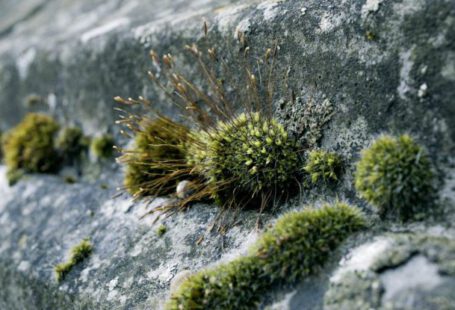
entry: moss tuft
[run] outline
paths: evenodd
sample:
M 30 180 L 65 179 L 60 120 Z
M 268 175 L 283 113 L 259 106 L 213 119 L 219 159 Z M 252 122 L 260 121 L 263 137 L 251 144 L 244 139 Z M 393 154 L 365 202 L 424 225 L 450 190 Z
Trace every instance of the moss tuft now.
M 306 209 L 302 211 L 290 212 L 279 219 L 273 227 L 266 232 L 251 249 L 250 255 L 240 258 L 229 263 L 196 273 L 188 278 L 171 297 L 166 309 L 255 309 L 263 296 L 272 286 L 280 284 L 292 284 L 306 276 L 315 272 L 325 263 L 333 250 L 345 239 L 351 234 L 365 227 L 365 220 L 359 209 L 337 201 L 334 205 L 326 205 L 319 209 Z
M 65 127 L 59 134 L 56 141 L 56 146 L 61 153 L 62 151 L 63 157 L 67 160 L 73 160 L 79 157 L 83 151 L 87 150 L 89 145 L 89 139 L 84 136 L 82 129 L 75 127 Z
M 26 172 L 39 172 L 43 173 L 54 172 L 59 168 L 60 160 L 58 153 L 54 146 L 55 136 L 60 126 L 50 117 L 42 114 L 30 113 L 14 128 L 7 133 L 3 140 L 3 147 L 5 158 L 5 162 L 11 175 L 16 175 L 19 170 Z
M 156 232 L 158 236 L 159 237 L 163 236 L 167 231 L 167 227 L 166 226 L 162 224 L 163 225 L 161 225 L 158 227 Z
M 341 170 L 341 160 L 339 156 L 335 153 L 328 152 L 323 150 L 312 150 L 308 156 L 307 162 L 304 168 L 304 171 L 309 174 L 312 183 L 317 183 L 320 181 L 327 183 L 331 181 L 337 181 Z
M 55 275 L 58 282 L 62 281 L 75 265 L 82 262 L 85 259 L 92 253 L 93 249 L 91 242 L 87 239 L 84 239 L 77 245 L 73 247 L 70 251 L 70 256 L 67 262 L 61 263 L 55 266 L 54 269 Z
M 115 145 L 114 138 L 110 135 L 104 135 L 99 137 L 93 138 L 93 139 L 90 146 L 92 153 L 98 158 L 103 159 L 107 159 L 112 157 L 114 153 L 114 143 Z
M 357 164 L 357 168 L 355 178 L 355 185 L 360 197 L 365 199 L 377 208 L 381 216 L 388 214 L 397 216 L 403 220 L 409 219 L 417 215 L 432 195 L 433 187 L 432 185 L 433 175 L 429 158 L 424 149 L 420 146 L 408 135 L 404 135 L 395 137 L 385 135 L 380 137 L 368 148 L 362 151 L 362 155 L 361 159 Z
M 140 128 L 136 133 L 134 148 L 126 152 L 122 159 L 127 165 L 124 182 L 124 185 L 128 192 L 136 196 L 152 196 L 172 194 L 180 178 L 171 176 L 172 172 L 180 165 L 184 164 L 185 156 L 185 150 L 184 146 L 188 131 L 185 126 L 179 125 L 164 117 L 161 117 L 154 120 L 143 120 Z
M 251 198 L 261 193 L 284 188 L 294 179 L 298 164 L 298 147 L 293 139 L 289 137 L 284 127 L 275 120 L 263 116 L 259 113 L 247 114 L 243 113 L 228 123 L 219 122 L 214 130 L 201 136 L 205 144 L 205 148 L 191 152 L 190 163 L 194 164 L 209 180 L 215 187 L 232 193 L 234 189 L 241 193 L 248 193 Z

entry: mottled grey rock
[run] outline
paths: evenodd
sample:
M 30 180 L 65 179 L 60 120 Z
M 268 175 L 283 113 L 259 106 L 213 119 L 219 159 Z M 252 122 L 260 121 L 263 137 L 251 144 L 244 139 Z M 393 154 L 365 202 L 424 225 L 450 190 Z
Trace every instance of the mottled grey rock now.
M 325 297 L 325 309 L 450 309 L 455 302 L 453 292 L 455 288 L 455 240 L 446 237 L 415 234 L 399 234 L 393 235 L 379 236 L 372 241 L 353 249 L 341 263 L 330 279 L 330 285 Z M 447 231 L 443 234 L 453 236 L 453 231 Z
M 376 223 L 373 231 L 354 236 L 334 256 L 324 269 L 295 287 L 277 288 L 266 297 L 265 305 L 275 309 L 319 309 L 333 305 L 344 307 L 433 307 L 443 309 L 448 296 L 446 288 L 453 288 L 453 261 L 451 240 L 417 235 L 453 234 L 455 186 L 455 104 L 455 8 L 453 0 L 376 0 L 242 1 L 124 1 L 118 0 L 98 1 L 8 1 L 0 3 L 0 129 L 5 130 L 16 124 L 29 111 L 44 111 L 55 116 L 61 123 L 81 125 L 87 134 L 110 132 L 122 143 L 115 125 L 114 96 L 151 98 L 162 111 L 176 115 L 175 110 L 151 84 L 145 73 L 150 65 L 147 53 L 151 47 L 160 53 L 171 52 L 184 72 L 197 83 L 201 81 L 183 46 L 196 40 L 202 49 L 213 46 L 226 53 L 226 62 L 233 68 L 234 82 L 244 72 L 238 55 L 243 51 L 236 38 L 238 30 L 244 34 L 252 55 L 260 55 L 277 41 L 280 47 L 274 78 L 277 82 L 275 97 L 276 114 L 300 138 L 308 136 L 307 128 L 313 128 L 310 138 L 320 139 L 319 146 L 336 151 L 342 155 L 346 166 L 340 183 L 334 188 L 307 190 L 274 213 L 264 214 L 265 225 L 290 208 L 301 208 L 304 203 L 341 198 L 357 204 L 375 219 L 370 207 L 356 198 L 353 186 L 353 169 L 360 150 L 381 133 L 410 133 L 429 150 L 438 179 L 439 199 L 427 218 L 418 224 Z M 133 202 L 127 194 L 112 198 L 121 184 L 122 171 L 113 163 L 88 167 L 89 174 L 74 185 L 65 184 L 60 176 L 32 176 L 11 188 L 6 185 L 3 167 L 0 174 L 0 309 L 84 308 L 153 309 L 163 305 L 175 276 L 228 260 L 241 254 L 256 237 L 255 222 L 258 215 L 253 211 L 242 213 L 243 222 L 223 236 L 205 231 L 219 212 L 214 206 L 199 205 L 164 220 L 168 232 L 161 237 L 157 236 L 152 216 L 139 219 L 148 209 L 144 202 Z M 338 290 L 334 288 L 338 262 L 356 251 L 351 247 L 375 245 L 367 251 L 372 258 L 385 257 L 381 246 L 371 240 L 375 235 L 386 236 L 386 240 L 404 240 L 393 256 L 388 256 L 380 269 L 370 266 L 345 272 Z M 75 268 L 60 285 L 54 279 L 52 266 L 64 260 L 68 249 L 86 237 L 91 237 L 95 252 L 88 260 Z M 394 280 L 418 269 L 434 282 L 430 287 L 411 286 Z M 207 21 L 211 32 L 206 39 L 202 33 L 202 20 Z M 409 237 L 389 237 L 389 231 L 408 233 Z M 298 98 L 291 104 L 289 88 Z M 414 252 L 417 243 L 427 250 Z M 308 115 L 316 116 L 316 122 L 303 118 Z M 413 300 L 404 299 L 403 295 L 416 296 Z M 351 290 L 354 281 L 358 290 Z

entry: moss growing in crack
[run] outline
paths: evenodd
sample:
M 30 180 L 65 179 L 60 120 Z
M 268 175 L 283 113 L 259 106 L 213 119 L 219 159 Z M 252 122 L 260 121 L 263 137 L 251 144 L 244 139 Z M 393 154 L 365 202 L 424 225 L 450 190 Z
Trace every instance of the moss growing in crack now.
M 302 211 L 290 212 L 278 220 L 275 225 L 264 234 L 252 248 L 249 255 L 208 270 L 204 270 L 189 277 L 171 297 L 166 309 L 256 309 L 263 295 L 275 285 L 282 284 L 292 284 L 306 276 L 315 272 L 325 263 L 333 250 L 351 234 L 365 227 L 365 221 L 358 209 L 337 201 L 334 205 L 326 205 L 319 209 L 306 209 Z
M 385 135 L 380 137 L 368 148 L 362 151 L 362 156 L 357 165 L 355 180 L 355 185 L 360 197 L 365 199 L 377 208 L 382 218 L 387 214 L 406 220 L 416 216 L 432 196 L 433 188 L 433 175 L 429 158 L 424 149 L 420 146 L 408 135 L 394 137 Z
M 167 227 L 166 226 L 162 224 L 163 225 L 161 225 L 158 227 L 156 232 L 158 236 L 159 237 L 163 236 L 167 231 Z
M 341 160 L 339 156 L 335 153 L 328 152 L 323 150 L 312 150 L 309 154 L 304 170 L 310 177 L 312 183 L 317 183 L 320 181 L 327 183 L 333 181 L 337 181 L 341 170 Z
M 42 114 L 30 113 L 14 128 L 7 133 L 3 140 L 3 147 L 6 164 L 10 175 L 16 175 L 18 171 L 29 172 L 38 172 L 45 173 L 54 172 L 59 168 L 60 162 L 60 158 L 58 153 L 54 146 L 55 136 L 59 129 L 59 125 L 50 117 Z
M 258 113 L 247 114 L 243 113 L 228 123 L 219 122 L 214 130 L 203 135 L 200 140 L 204 141 L 206 147 L 199 150 L 193 150 L 189 152 L 192 156 L 189 161 L 209 179 L 209 183 L 213 184 L 215 189 L 231 191 L 235 190 L 241 193 L 248 193 L 253 197 L 261 193 L 284 188 L 294 179 L 299 161 L 299 149 L 294 140 L 289 137 L 283 126 L 274 119 L 265 117 Z
M 59 134 L 56 141 L 56 146 L 63 155 L 66 161 L 72 161 L 80 157 L 81 154 L 88 149 L 89 143 L 89 138 L 84 136 L 82 129 L 75 127 L 65 127 Z
M 88 257 L 92 253 L 93 249 L 91 242 L 87 239 L 84 239 L 77 245 L 71 248 L 69 258 L 67 262 L 61 263 L 55 266 L 54 269 L 55 276 L 58 282 L 62 281 L 75 265 L 80 263 Z
M 91 143 L 90 148 L 92 152 L 97 158 L 102 159 L 107 159 L 112 157 L 114 153 L 114 139 L 110 134 L 109 136 L 108 134 L 93 138 L 92 142 Z
M 161 117 L 154 120 L 143 120 L 139 129 L 136 133 L 135 140 L 135 146 L 124 155 L 122 159 L 127 165 L 124 182 L 125 189 L 135 196 L 148 196 L 165 195 L 173 193 L 177 184 L 180 179 L 178 175 L 173 176 L 172 173 L 185 163 L 185 143 L 188 131 L 183 125 L 179 125 L 167 118 Z

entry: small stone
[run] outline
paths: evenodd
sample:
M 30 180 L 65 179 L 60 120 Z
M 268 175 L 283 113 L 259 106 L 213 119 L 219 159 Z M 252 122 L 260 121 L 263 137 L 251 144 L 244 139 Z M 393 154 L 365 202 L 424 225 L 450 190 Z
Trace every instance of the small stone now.
M 195 185 L 193 182 L 186 180 L 179 182 L 176 189 L 176 194 L 178 198 L 183 199 L 187 198 L 194 193 Z

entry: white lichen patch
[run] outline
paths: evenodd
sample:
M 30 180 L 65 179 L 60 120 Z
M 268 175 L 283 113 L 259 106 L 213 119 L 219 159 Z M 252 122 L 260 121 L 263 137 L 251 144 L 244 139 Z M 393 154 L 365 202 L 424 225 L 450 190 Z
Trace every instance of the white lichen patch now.
M 343 278 L 346 273 L 354 271 L 368 271 L 375 262 L 378 256 L 379 256 L 386 251 L 392 246 L 391 240 L 383 237 L 377 237 L 373 242 L 365 244 L 351 250 L 349 254 L 340 261 L 339 268 L 335 272 L 330 279 L 331 282 L 340 282 Z
M 373 13 L 379 10 L 380 4 L 385 0 L 366 0 L 365 4 L 363 5 L 361 9 L 361 13 L 362 19 L 364 19 L 371 13 Z
M 444 282 L 442 277 L 439 274 L 437 265 L 431 262 L 424 256 L 419 255 L 414 257 L 413 257 L 402 266 L 395 269 L 388 270 L 382 273 L 380 277 L 385 290 L 383 297 L 382 296 L 384 302 L 394 299 L 401 294 L 405 294 L 409 289 L 419 289 L 428 290 L 428 291 L 437 287 Z
M 407 99 L 407 94 L 412 90 L 411 85 L 412 81 L 410 73 L 414 64 L 411 58 L 413 52 L 413 48 L 411 49 L 400 52 L 400 57 L 401 66 L 400 73 L 400 82 L 397 89 L 398 94 L 400 98 L 404 100 Z
M 278 1 L 270 0 L 268 1 L 264 1 L 260 3 L 257 7 L 258 10 L 262 10 L 263 12 L 263 16 L 265 21 L 268 22 L 272 21 L 280 12 L 280 8 L 278 6 Z
M 16 64 L 20 78 L 23 79 L 27 78 L 28 73 L 28 69 L 35 59 L 37 53 L 35 49 L 33 48 L 29 48 L 17 59 Z
M 443 67 L 441 71 L 441 75 L 446 79 L 451 81 L 455 81 L 455 52 L 449 52 L 447 56 Z
M 354 155 L 367 146 L 372 138 L 369 135 L 367 122 L 363 116 L 359 116 L 355 121 L 351 123 L 349 127 L 343 126 L 341 125 L 333 126 L 324 132 L 324 137 L 321 144 L 322 148 L 333 148 L 335 145 L 337 153 L 347 161 L 351 160 Z
M 130 24 L 130 20 L 126 17 L 121 17 L 123 18 L 116 19 L 108 22 L 100 26 L 90 30 L 82 34 L 80 40 L 81 38 L 82 43 L 86 43 L 91 40 L 100 36 L 101 36 L 118 28 L 125 27 L 126 27 Z

